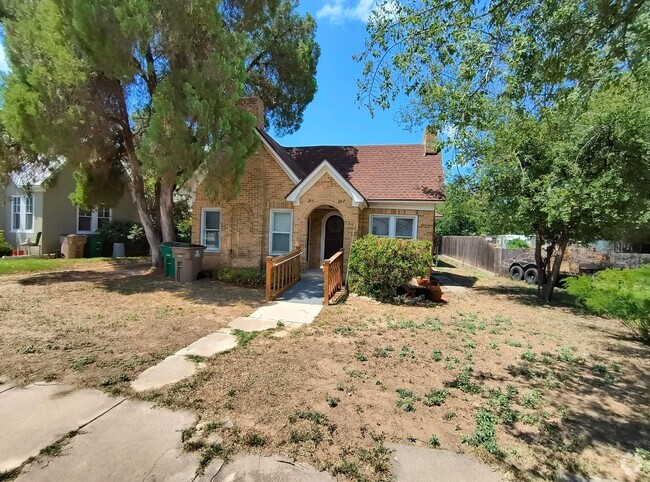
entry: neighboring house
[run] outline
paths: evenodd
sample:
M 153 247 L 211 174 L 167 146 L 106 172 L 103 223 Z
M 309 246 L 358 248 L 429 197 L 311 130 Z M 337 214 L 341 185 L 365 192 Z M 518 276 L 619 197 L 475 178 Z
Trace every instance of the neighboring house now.
M 289 252 L 296 246 L 302 246 L 302 268 L 317 268 L 342 247 L 346 264 L 352 241 L 368 233 L 383 236 L 434 241 L 436 206 L 445 200 L 442 162 L 440 152 L 433 152 L 431 138 L 422 145 L 330 146 L 285 148 L 273 140 L 264 130 L 263 106 L 259 98 L 247 98 L 241 103 L 258 118 L 257 132 L 262 146 L 249 158 L 242 177 L 240 194 L 232 201 L 210 202 L 201 189 L 202 178 L 197 175 L 187 185 L 187 191 L 192 197 L 193 214 L 192 241 L 205 245 L 204 268 L 229 266 L 262 268 L 267 255 L 276 256 Z
M 57 169 L 25 172 L 12 175 L 9 184 L 4 188 L 3 205 L 0 217 L 0 229 L 4 229 L 6 242 L 16 247 L 28 239 L 35 243 L 38 232 L 42 233 L 40 242 L 43 254 L 53 253 L 60 248 L 61 236 L 71 234 L 80 234 L 91 235 L 96 233 L 103 222 L 112 220 L 133 221 L 138 220 L 137 212 L 127 191 L 116 205 L 110 208 L 102 206 L 90 211 L 79 209 L 70 202 L 69 195 L 75 190 L 74 169 L 70 166 L 64 164 Z M 32 248 L 32 252 L 36 254 L 38 248 Z

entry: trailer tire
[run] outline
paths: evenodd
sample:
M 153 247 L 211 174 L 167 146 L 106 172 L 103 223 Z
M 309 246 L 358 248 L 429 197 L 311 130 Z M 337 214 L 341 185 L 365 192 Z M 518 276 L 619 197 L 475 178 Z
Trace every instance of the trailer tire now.
M 520 281 L 522 280 L 524 275 L 524 271 L 522 267 L 519 265 L 514 265 L 510 266 L 509 272 L 511 279 L 515 281 Z
M 524 280 L 529 284 L 536 284 L 538 280 L 538 272 L 536 267 L 527 268 L 524 274 Z

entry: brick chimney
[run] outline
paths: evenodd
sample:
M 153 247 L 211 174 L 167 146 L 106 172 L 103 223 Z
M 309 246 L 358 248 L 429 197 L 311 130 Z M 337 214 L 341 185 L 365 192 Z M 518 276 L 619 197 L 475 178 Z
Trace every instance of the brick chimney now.
M 440 148 L 439 144 L 437 140 L 437 134 L 435 129 L 431 126 L 427 126 L 425 129 L 423 138 L 424 150 L 424 155 L 432 155 L 440 153 Z
M 264 130 L 265 124 L 264 106 L 260 98 L 256 96 L 251 97 L 246 97 L 239 99 L 238 106 L 245 110 L 257 118 L 257 127 L 262 130 Z

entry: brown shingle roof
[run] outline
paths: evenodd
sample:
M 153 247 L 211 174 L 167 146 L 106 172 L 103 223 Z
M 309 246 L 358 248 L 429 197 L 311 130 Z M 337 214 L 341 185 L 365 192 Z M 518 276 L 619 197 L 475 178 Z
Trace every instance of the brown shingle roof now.
M 424 147 L 420 144 L 405 145 L 332 146 L 323 146 L 284 148 L 278 145 L 293 162 L 289 166 L 302 180 L 325 159 L 369 201 L 393 200 L 410 201 L 444 200 L 444 178 L 441 155 L 424 155 Z

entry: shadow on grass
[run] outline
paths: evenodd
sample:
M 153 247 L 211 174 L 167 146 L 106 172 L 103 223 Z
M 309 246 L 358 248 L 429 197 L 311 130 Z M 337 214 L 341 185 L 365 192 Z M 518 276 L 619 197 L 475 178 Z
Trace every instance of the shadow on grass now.
M 463 275 L 447 271 L 442 272 L 435 270 L 433 272 L 433 278 L 437 280 L 444 286 L 458 286 L 468 288 L 470 288 L 474 286 L 478 280 L 478 278 L 474 276 Z
M 116 262 L 112 270 L 106 271 L 87 269 L 45 272 L 29 274 L 17 282 L 25 286 L 40 286 L 61 284 L 61 295 L 65 297 L 65 283 L 85 282 L 94 284 L 99 288 L 108 292 L 126 295 L 153 293 L 157 292 L 175 294 L 185 299 L 207 305 L 224 306 L 243 303 L 255 307 L 260 305 L 264 300 L 264 291 L 260 289 L 239 287 L 226 284 L 210 278 L 204 278 L 192 283 L 179 283 L 172 279 L 164 277 L 161 270 L 150 271 L 150 265 L 145 263 L 128 263 Z
M 649 448 L 650 420 L 647 416 L 647 408 L 650 404 L 650 381 L 647 371 L 642 367 L 629 363 L 622 372 L 612 372 L 615 381 L 609 381 L 595 369 L 597 361 L 592 359 L 582 362 L 564 362 L 556 361 L 550 364 L 539 362 L 519 362 L 507 367 L 512 376 L 496 376 L 492 373 L 479 371 L 474 374 L 476 381 L 482 382 L 484 390 L 496 384 L 511 383 L 513 379 L 526 379 L 528 386 L 544 394 L 542 409 L 549 405 L 559 409 L 568 408 L 563 418 L 538 421 L 539 430 L 526 429 L 521 421 L 514 425 L 501 425 L 502 429 L 534 449 L 540 456 L 536 457 L 538 463 L 523 473 L 505 460 L 502 464 L 519 475 L 547 478 L 558 469 L 558 463 L 565 466 L 566 472 L 587 476 L 579 462 L 584 449 L 602 446 L 633 452 L 638 448 Z M 650 348 L 637 343 L 635 357 L 650 357 Z M 617 404 L 624 404 L 631 409 L 623 414 L 617 409 Z M 617 347 L 624 349 L 619 352 L 624 354 L 628 348 L 619 343 L 612 346 L 611 352 Z M 548 387 L 549 378 L 559 383 L 554 387 Z

